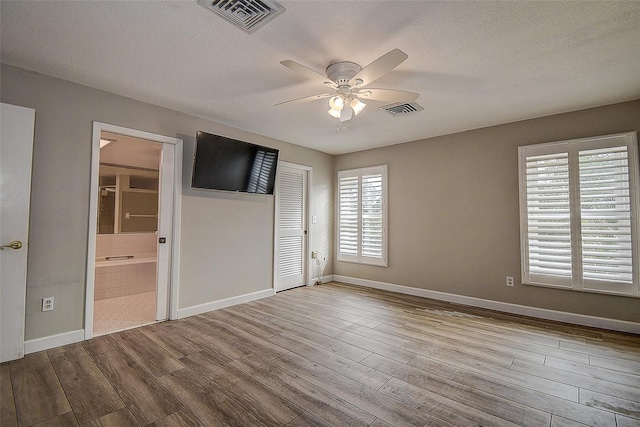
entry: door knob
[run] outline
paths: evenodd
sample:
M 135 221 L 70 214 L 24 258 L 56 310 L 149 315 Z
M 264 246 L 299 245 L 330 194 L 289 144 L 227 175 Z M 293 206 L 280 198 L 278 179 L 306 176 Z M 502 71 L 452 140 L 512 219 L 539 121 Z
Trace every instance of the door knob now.
M 16 250 L 21 248 L 22 246 L 22 242 L 17 240 L 16 241 L 12 241 L 12 242 L 6 245 L 2 245 L 0 246 L 0 250 L 4 250 L 4 248 L 10 248 Z

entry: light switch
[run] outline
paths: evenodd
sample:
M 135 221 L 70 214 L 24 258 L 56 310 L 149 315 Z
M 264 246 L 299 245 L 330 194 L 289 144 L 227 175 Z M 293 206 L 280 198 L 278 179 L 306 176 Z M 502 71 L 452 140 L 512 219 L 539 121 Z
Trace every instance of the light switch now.
M 312 218 L 312 223 L 315 224 L 317 223 L 317 216 L 313 215 Z

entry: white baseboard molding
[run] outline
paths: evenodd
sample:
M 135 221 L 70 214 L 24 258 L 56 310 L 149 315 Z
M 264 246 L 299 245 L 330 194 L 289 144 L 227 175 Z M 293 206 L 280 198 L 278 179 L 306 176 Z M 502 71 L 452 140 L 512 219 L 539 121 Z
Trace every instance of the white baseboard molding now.
M 180 309 L 178 309 L 178 318 L 183 318 L 230 306 L 263 298 L 274 295 L 274 292 L 272 288 L 238 296 Z M 82 329 L 31 340 L 25 341 L 24 346 L 24 353 L 28 354 L 61 346 L 78 342 L 84 341 L 86 332 Z
M 25 354 L 35 353 L 36 352 L 83 341 L 85 338 L 84 329 L 72 331 L 54 335 L 30 340 L 24 342 L 24 350 Z
M 327 283 L 333 281 L 333 275 L 324 275 L 326 276 L 321 276 L 321 282 L 323 283 Z M 311 279 L 311 284 L 312 286 L 315 285 L 318 280 L 318 277 L 316 277 Z
M 559 311 L 477 298 L 466 296 L 418 288 L 338 275 L 333 275 L 332 279 L 339 282 L 417 296 L 482 308 L 490 309 L 503 312 L 580 325 L 637 334 L 640 334 L 640 323 L 619 320 Z
M 275 295 L 274 289 L 270 288 L 264 290 L 223 299 L 179 309 L 177 311 L 177 318 L 180 319 L 231 306 L 256 300 Z

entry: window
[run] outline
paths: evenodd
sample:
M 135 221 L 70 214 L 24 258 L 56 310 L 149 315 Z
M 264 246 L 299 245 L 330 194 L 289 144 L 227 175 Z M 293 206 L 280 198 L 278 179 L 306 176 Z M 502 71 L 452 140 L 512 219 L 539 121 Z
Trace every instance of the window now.
M 639 295 L 638 276 L 638 166 L 637 137 L 634 132 L 607 136 L 520 147 L 519 151 L 522 266 L 524 283 L 614 294 Z
M 383 266 L 387 267 L 387 218 L 386 211 L 387 189 L 387 165 L 338 172 L 339 192 L 338 223 L 338 261 L 344 261 Z

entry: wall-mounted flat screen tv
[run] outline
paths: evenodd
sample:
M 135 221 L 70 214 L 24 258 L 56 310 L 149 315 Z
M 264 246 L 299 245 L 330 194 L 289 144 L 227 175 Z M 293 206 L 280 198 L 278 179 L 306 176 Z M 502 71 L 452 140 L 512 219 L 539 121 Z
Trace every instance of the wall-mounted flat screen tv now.
M 204 132 L 198 130 L 196 134 L 192 178 L 192 188 L 241 192 L 273 195 L 275 178 L 279 150 Z

